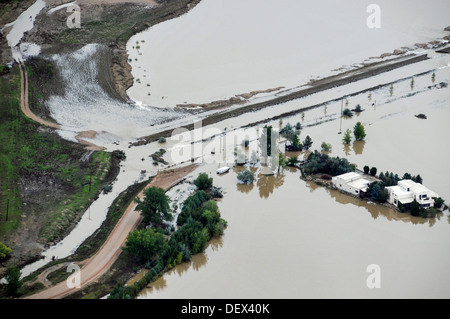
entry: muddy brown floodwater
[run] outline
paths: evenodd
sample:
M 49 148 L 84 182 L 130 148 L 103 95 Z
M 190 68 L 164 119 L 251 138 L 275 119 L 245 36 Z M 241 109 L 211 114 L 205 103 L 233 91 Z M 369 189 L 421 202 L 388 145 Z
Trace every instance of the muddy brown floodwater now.
M 181 265 L 168 272 L 140 294 L 140 298 L 450 298 L 449 246 L 450 242 L 450 220 L 447 211 L 432 219 L 425 219 L 404 214 L 383 206 L 360 200 L 300 179 L 300 173 L 295 169 L 285 169 L 281 175 L 261 176 L 256 168 L 254 185 L 238 185 L 236 175 L 241 168 L 235 168 L 225 175 L 217 176 L 214 171 L 222 164 L 204 164 L 195 172 L 206 172 L 214 176 L 214 184 L 225 189 L 224 197 L 219 203 L 221 214 L 228 222 L 228 226 L 220 240 L 212 242 L 203 254 L 197 255 L 192 262 Z M 450 88 L 428 89 L 431 84 L 431 73 L 415 77 L 415 87 L 411 88 L 409 79 L 394 84 L 394 94 L 390 95 L 390 87 L 384 87 L 372 92 L 370 102 L 368 93 L 348 98 L 351 109 L 358 103 L 366 110 L 358 116 L 343 120 L 342 130 L 352 127 L 359 120 L 366 126 L 367 140 L 343 147 L 339 119 L 332 114 L 338 114 L 341 103 L 337 102 L 305 112 L 283 120 L 283 124 L 301 122 L 305 126 L 300 135 L 301 141 L 309 134 L 314 141 L 313 149 L 318 149 L 323 140 L 333 145 L 332 156 L 344 156 L 361 168 L 365 165 L 376 166 L 379 171 L 391 171 L 401 175 L 405 172 L 422 175 L 425 185 L 436 192 L 448 202 L 450 198 L 450 187 L 446 178 L 450 160 L 450 153 L 446 147 L 450 131 L 448 123 Z M 366 281 L 370 274 L 366 268 L 374 263 L 380 267 L 380 288 L 368 288 Z M 434 71 L 439 81 L 449 82 L 449 68 Z M 427 120 L 418 119 L 413 115 L 425 112 Z M 272 121 L 273 126 L 278 128 L 278 121 Z
M 299 179 L 299 172 L 287 170 L 281 175 L 258 178 L 252 187 L 236 188 L 236 175 L 234 171 L 214 180 L 220 186 L 225 186 L 228 190 L 219 205 L 222 215 L 229 223 L 223 238 L 212 242 L 204 254 L 197 255 L 192 262 L 181 265 L 151 284 L 152 288 L 143 291 L 139 298 L 333 298 L 450 297 L 449 278 L 447 267 L 450 258 L 446 252 L 450 241 L 448 220 L 446 216 L 440 217 L 431 228 L 429 220 L 414 218 L 382 206 L 371 204 Z M 369 289 L 366 285 L 368 274 L 366 270 L 369 264 L 378 264 L 381 268 L 381 289 Z M 204 171 L 214 173 L 212 169 L 204 167 Z

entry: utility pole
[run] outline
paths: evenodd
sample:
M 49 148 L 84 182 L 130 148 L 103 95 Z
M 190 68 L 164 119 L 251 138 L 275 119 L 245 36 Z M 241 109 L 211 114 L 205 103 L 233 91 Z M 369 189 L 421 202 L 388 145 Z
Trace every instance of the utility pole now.
M 343 98 L 341 101 L 341 109 L 340 124 L 340 130 L 338 134 L 341 134 L 342 132 L 342 123 L 343 107 Z
M 9 199 L 7 199 L 7 203 L 6 214 L 6 221 L 8 221 L 9 207 Z

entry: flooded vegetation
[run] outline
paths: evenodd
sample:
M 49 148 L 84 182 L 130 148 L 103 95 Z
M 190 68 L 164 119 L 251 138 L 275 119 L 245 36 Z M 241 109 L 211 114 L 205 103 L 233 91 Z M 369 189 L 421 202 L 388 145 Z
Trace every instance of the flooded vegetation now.
M 139 298 L 323 298 L 329 297 L 372 298 L 441 298 L 449 295 L 450 290 L 443 282 L 450 280 L 444 267 L 450 260 L 442 253 L 450 241 L 448 211 L 431 218 L 415 217 L 388 207 L 353 197 L 300 178 L 300 171 L 289 166 L 277 175 L 262 175 L 259 166 L 246 165 L 254 173 L 255 181 L 248 185 L 238 183 L 237 175 L 245 166 L 234 166 L 230 172 L 214 179 L 225 192 L 219 206 L 223 216 L 228 222 L 220 249 L 208 247 L 203 258 L 207 262 L 200 267 L 187 264 L 166 274 L 140 293 Z M 332 144 L 331 156 L 345 157 L 361 171 L 365 165 L 378 166 L 379 172 L 389 170 L 402 174 L 408 171 L 421 173 L 425 185 L 435 190 L 444 198 L 450 198 L 450 188 L 437 167 L 447 168 L 450 157 L 448 152 L 438 150 L 450 134 L 445 123 L 450 111 L 447 105 L 449 94 L 447 89 L 434 89 L 432 78 L 439 76 L 440 81 L 449 82 L 449 67 L 415 77 L 413 91 L 410 86 L 411 78 L 381 87 L 375 90 L 346 98 L 351 107 L 360 104 L 364 111 L 342 120 L 342 130 L 352 128 L 358 120 L 365 125 L 367 135 L 363 141 L 353 141 L 348 146 L 342 142 L 343 134 L 339 134 L 341 101 L 335 101 L 282 119 L 265 122 L 276 127 L 302 122 L 301 140 L 309 134 L 313 141 L 312 150 L 320 148 L 321 140 Z M 366 266 L 374 263 L 380 265 L 382 272 L 382 288 L 373 290 L 366 287 Z M 204 164 L 199 170 L 213 173 L 219 164 Z M 303 159 L 311 152 L 304 151 L 285 154 Z M 413 115 L 426 112 L 427 120 L 420 120 Z M 422 151 L 420 145 L 428 145 L 433 151 Z
M 450 296 L 447 247 L 450 243 L 450 218 L 448 210 L 425 219 L 343 193 L 303 178 L 298 166 L 312 154 L 326 154 L 347 168 L 363 170 L 365 166 L 388 172 L 420 174 L 424 184 L 445 199 L 450 200 L 450 185 L 445 178 L 450 161 L 450 153 L 447 149 L 449 108 L 450 56 L 434 50 L 448 42 L 441 41 L 447 21 L 448 3 L 436 0 L 434 6 L 420 1 L 380 1 L 384 11 L 383 28 L 372 30 L 366 26 L 366 5 L 352 0 L 343 5 L 327 0 L 307 4 L 292 0 L 288 11 L 276 2 L 203 0 L 187 14 L 132 36 L 123 52 L 127 52 L 135 84 L 128 90 L 129 102 L 116 92 L 110 77 L 111 46 L 90 42 L 57 54 L 30 45 L 15 48 L 40 57 L 58 76 L 51 79 L 45 100 L 48 116 L 61 125 L 59 136 L 74 142 L 80 137 L 109 151 L 120 150 L 124 156 L 115 178 L 85 211 L 70 233 L 60 243 L 54 243 L 42 253 L 43 258 L 22 269 L 22 276 L 32 273 L 53 260 L 69 256 L 102 225 L 114 200 L 122 191 L 164 170 L 192 162 L 200 164 L 186 181 L 158 194 L 172 201 L 163 208 L 173 214 L 173 219 L 165 222 L 149 218 L 138 230 L 132 232 L 126 245 L 139 274 L 125 285 L 119 284 L 109 296 L 120 298 L 131 296 L 143 299 L 178 298 L 444 298 Z M 251 153 L 261 144 L 261 130 L 268 126 L 280 134 L 272 146 L 283 151 L 276 166 L 261 153 Z M 370 289 L 366 283 L 370 264 L 381 268 L 381 289 Z M 215 197 L 210 186 L 205 188 L 193 178 L 204 173 L 214 178 L 215 191 L 224 195 Z M 386 63 L 387 69 L 361 76 L 359 68 L 375 62 Z M 159 249 L 153 254 L 132 244 L 153 237 Z M 415 62 L 389 69 L 389 63 L 411 53 Z M 287 125 L 294 129 L 297 140 L 287 153 L 285 145 L 291 133 L 281 131 Z M 345 72 L 338 84 L 325 77 L 352 70 L 358 76 L 348 80 Z M 304 89 L 306 93 L 289 99 L 276 99 Z M 359 122 L 365 133 L 354 137 L 353 130 Z M 172 137 L 162 135 L 153 140 L 141 138 L 171 131 Z M 218 174 L 216 170 L 225 166 L 231 170 Z M 424 13 L 420 18 L 406 6 Z M 129 34 L 120 35 L 122 45 Z M 184 133 L 180 128 L 191 125 Z M 243 161 L 236 160 L 243 153 Z

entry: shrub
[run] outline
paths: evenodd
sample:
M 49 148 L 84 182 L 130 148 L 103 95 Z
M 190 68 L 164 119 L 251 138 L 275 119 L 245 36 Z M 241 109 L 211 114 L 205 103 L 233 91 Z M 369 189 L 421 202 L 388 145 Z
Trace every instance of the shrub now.
M 297 156 L 291 156 L 293 157 L 289 157 L 286 163 L 287 166 L 294 166 L 299 162 Z
M 353 116 L 353 112 L 351 110 L 347 108 L 345 108 L 343 112 L 343 115 L 348 117 L 352 117 Z
M 218 212 L 218 207 L 217 203 L 213 200 L 210 200 L 205 203 L 204 202 L 203 209 L 206 210 L 207 210 L 214 213 Z
M 166 142 L 166 138 L 162 137 L 161 136 L 158 140 L 158 143 L 165 143 Z
M 8 254 L 13 250 L 4 244 L 0 242 L 0 262 L 3 258 L 4 260 Z
M 375 176 L 377 172 L 377 168 L 376 167 L 372 167 L 370 170 L 370 174 L 371 176 Z
M 330 152 L 332 148 L 331 144 L 325 143 L 327 142 L 322 142 L 321 147 L 322 150 L 328 152 L 329 150 Z
M 241 171 L 237 176 L 238 180 L 243 183 L 248 184 L 252 184 L 254 180 L 254 174 L 250 171 L 246 169 L 246 170 Z
M 444 204 L 444 200 L 440 197 L 436 198 L 435 199 L 434 206 L 435 208 L 439 208 Z M 0 244 L 1 246 L 1 242 Z
M 360 113 L 358 112 L 362 112 L 362 108 L 361 108 L 360 104 L 357 104 L 354 110 L 354 111 Z
M 2 75 L 6 74 L 10 72 L 10 69 L 8 65 L 0 64 L 0 75 Z
M 194 184 L 201 190 L 207 190 L 211 188 L 213 183 L 213 177 L 209 178 L 207 173 L 200 173 L 197 178 L 198 179 L 194 180 Z
M 280 135 L 284 137 L 289 140 L 292 140 L 295 134 L 293 127 L 288 123 L 279 131 Z
M 307 135 L 303 143 L 303 149 L 306 150 L 307 150 L 312 146 L 313 142 L 309 135 Z
M 210 193 L 210 195 L 214 198 L 222 198 L 223 196 L 222 192 L 220 191 L 221 190 L 215 187 L 212 187 Z
M 364 173 L 367 174 L 369 174 L 369 170 L 370 170 L 369 166 L 365 165 L 367 166 L 364 166 L 363 170 L 364 168 Z
M 351 140 L 351 131 L 348 129 L 347 129 L 344 135 L 343 140 L 344 144 L 348 144 L 346 145 L 350 144 Z
M 249 146 L 249 141 L 250 140 L 246 139 L 242 141 L 241 144 L 242 146 L 247 147 Z
M 303 147 L 303 146 L 299 140 L 298 136 L 296 135 L 294 135 L 294 137 L 292 139 L 291 151 L 302 151 Z
M 369 185 L 367 192 L 372 200 L 377 201 L 375 202 L 383 203 L 387 201 L 388 197 L 388 192 L 385 188 L 383 184 L 379 182 L 374 182 Z
M 331 157 L 326 154 L 322 154 L 316 150 L 309 155 L 305 164 L 305 170 L 307 174 L 323 173 L 328 174 L 333 176 L 342 174 L 353 171 L 355 170 L 355 166 L 349 163 L 348 159 L 336 157 Z
M 22 285 L 22 283 L 20 280 L 21 273 L 20 269 L 16 268 L 17 267 L 13 267 L 7 269 L 6 279 L 7 283 L 6 289 L 8 294 L 12 296 L 17 296 Z
M 366 136 L 365 129 L 361 122 L 357 122 L 354 127 L 354 131 L 353 131 L 355 139 L 358 140 L 363 140 Z
M 414 199 L 415 200 L 411 203 L 410 207 L 411 215 L 415 216 L 419 216 L 420 212 L 420 207 L 417 201 Z

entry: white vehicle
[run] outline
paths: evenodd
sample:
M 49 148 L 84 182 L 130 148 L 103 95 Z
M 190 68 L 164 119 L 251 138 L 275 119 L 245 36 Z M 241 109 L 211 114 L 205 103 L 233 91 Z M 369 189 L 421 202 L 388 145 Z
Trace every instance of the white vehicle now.
M 218 174 L 222 174 L 228 172 L 230 169 L 230 167 L 224 166 L 226 167 L 222 167 L 216 170 L 217 175 Z

